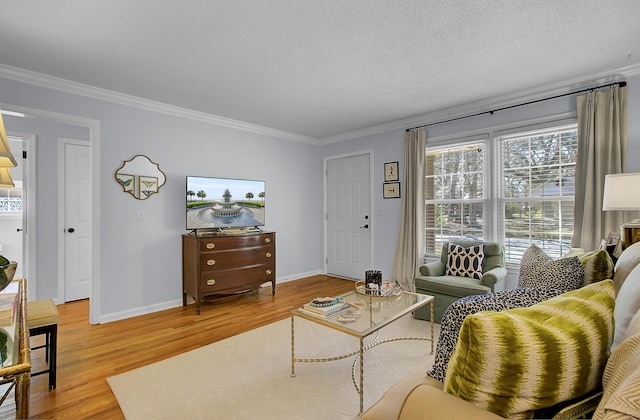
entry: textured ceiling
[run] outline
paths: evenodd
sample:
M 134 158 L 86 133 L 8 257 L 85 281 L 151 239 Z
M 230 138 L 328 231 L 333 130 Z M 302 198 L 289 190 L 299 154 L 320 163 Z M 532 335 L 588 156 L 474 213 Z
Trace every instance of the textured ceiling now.
M 304 136 L 322 139 L 450 107 L 640 64 L 640 0 L 450 0 L 253 0 L 95 0 L 22 1 L 0 0 L 0 63 L 138 97 Z

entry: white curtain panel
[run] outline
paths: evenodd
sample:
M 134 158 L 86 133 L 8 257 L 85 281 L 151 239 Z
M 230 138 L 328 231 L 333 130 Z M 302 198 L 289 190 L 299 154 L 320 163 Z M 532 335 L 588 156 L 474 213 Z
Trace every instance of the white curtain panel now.
M 401 285 L 403 290 L 415 291 L 414 280 L 424 256 L 425 205 L 424 194 L 424 181 L 426 142 L 426 133 L 424 129 L 406 132 L 404 139 L 404 171 L 401 188 L 401 220 L 392 274 L 392 278 Z
M 578 128 L 578 151 L 576 169 L 574 223 L 574 233 L 571 246 L 592 250 L 599 248 L 601 239 L 606 239 L 609 232 L 619 232 L 619 226 L 625 222 L 623 211 L 602 211 L 604 182 L 605 175 L 626 172 L 626 153 L 628 140 L 627 119 L 627 87 L 615 87 L 605 91 L 595 91 L 577 96 Z

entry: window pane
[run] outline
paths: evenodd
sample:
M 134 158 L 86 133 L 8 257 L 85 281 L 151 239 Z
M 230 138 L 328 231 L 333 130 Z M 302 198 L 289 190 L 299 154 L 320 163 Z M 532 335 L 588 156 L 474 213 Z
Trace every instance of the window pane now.
M 519 262 L 524 251 L 532 244 L 536 244 L 548 255 L 555 258 L 559 257 L 568 251 L 573 231 L 573 200 L 575 188 L 575 162 L 577 154 L 577 130 L 575 126 L 570 126 L 508 136 L 498 139 L 500 156 L 504 163 L 502 176 L 496 181 L 503 184 L 496 189 L 502 192 L 502 208 L 498 211 L 499 217 L 498 229 L 503 231 L 499 237 L 505 237 L 506 258 L 507 262 Z
M 442 243 L 455 239 L 481 240 L 483 237 L 484 226 L 483 209 L 484 205 L 481 202 L 477 203 L 458 203 L 426 204 L 426 245 L 429 253 L 439 253 Z
M 0 189 L 0 213 L 9 212 L 15 213 L 23 211 L 23 196 L 22 189 Z
M 514 169 L 509 169 L 504 171 L 504 195 L 506 198 L 529 197 L 530 193 L 530 172 L 528 168 L 516 168 Z
M 484 144 L 478 143 L 435 150 L 426 152 L 426 172 L 424 185 L 426 204 L 426 252 L 431 253 L 439 253 L 443 241 L 447 241 L 453 238 L 482 238 L 484 227 L 483 221 L 484 205 L 482 201 L 484 194 Z M 465 200 L 478 200 L 472 202 Z

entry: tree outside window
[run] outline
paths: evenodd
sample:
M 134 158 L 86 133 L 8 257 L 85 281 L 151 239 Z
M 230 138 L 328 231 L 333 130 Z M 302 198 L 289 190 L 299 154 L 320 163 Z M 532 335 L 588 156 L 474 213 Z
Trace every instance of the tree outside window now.
M 439 254 L 442 243 L 452 239 L 489 240 L 495 238 L 505 245 L 506 262 L 518 263 L 526 249 L 532 244 L 536 244 L 552 257 L 559 257 L 568 251 L 573 231 L 573 219 L 575 168 L 577 153 L 577 126 L 573 124 L 548 129 L 517 133 L 493 138 L 489 141 L 450 145 L 439 148 L 427 148 L 426 155 L 425 197 L 426 213 L 426 240 L 425 247 L 427 254 Z M 485 161 L 491 148 L 495 151 L 490 162 Z

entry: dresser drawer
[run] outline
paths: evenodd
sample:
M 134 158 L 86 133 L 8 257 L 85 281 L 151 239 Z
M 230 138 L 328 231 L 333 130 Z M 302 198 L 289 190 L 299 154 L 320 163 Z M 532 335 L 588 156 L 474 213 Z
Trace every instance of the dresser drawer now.
M 204 253 L 200 254 L 200 265 L 201 271 L 214 271 L 235 268 L 239 268 L 259 264 L 269 263 L 275 259 L 275 252 L 273 246 L 266 246 L 227 251 Z
M 266 245 L 274 245 L 274 234 L 262 234 L 260 235 L 252 235 L 230 237 L 228 236 L 205 238 L 200 239 L 200 252 L 208 252 L 212 251 L 236 249 Z
M 201 290 L 205 293 L 212 293 L 216 292 L 223 294 L 231 290 L 235 292 L 244 288 L 249 289 L 253 289 L 265 282 L 272 281 L 275 279 L 275 264 L 272 263 L 241 269 L 222 270 L 220 271 L 201 273 Z

